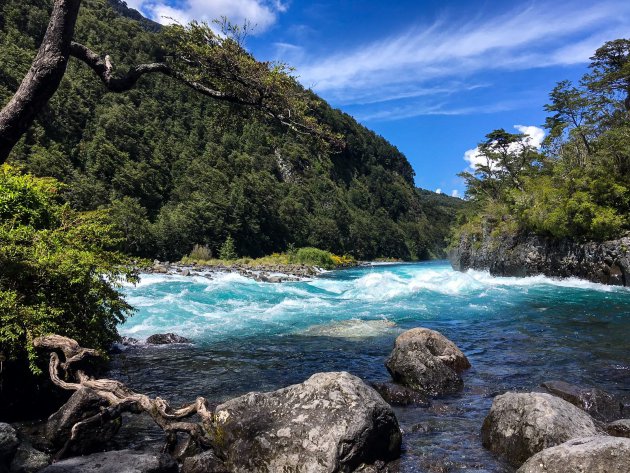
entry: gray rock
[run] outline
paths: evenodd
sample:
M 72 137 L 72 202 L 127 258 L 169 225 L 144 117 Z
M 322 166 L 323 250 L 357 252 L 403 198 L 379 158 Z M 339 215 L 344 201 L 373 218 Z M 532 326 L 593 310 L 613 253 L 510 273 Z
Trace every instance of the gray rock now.
M 490 411 L 482 426 L 482 442 L 484 446 L 494 452 L 503 456 L 514 466 L 519 466 L 531 456 L 542 450 L 562 443 L 573 438 L 593 436 L 599 433 L 591 417 L 575 406 L 555 396 L 544 393 L 508 393 L 495 397 Z
M 222 461 L 217 457 L 213 451 L 207 451 L 197 455 L 190 457 L 184 459 L 181 470 L 181 473 L 229 473 Z
M 557 446 L 543 450 L 532 457 L 519 469 L 517 473 L 628 473 L 630 469 L 630 439 L 605 436 L 595 436 L 591 437 L 574 439 Z
M 391 405 L 398 406 L 407 406 L 412 405 L 422 407 L 428 407 L 431 403 L 430 399 L 424 394 L 404 386 L 393 383 L 372 383 L 371 385 L 379 394 L 387 402 Z
M 558 239 L 528 235 L 494 234 L 492 230 L 495 226 L 493 222 L 486 222 L 481 238 L 474 235 L 462 234 L 458 245 L 448 255 L 454 270 L 464 271 L 468 269 L 488 270 L 491 274 L 499 276 L 515 276 L 520 277 L 541 274 L 554 277 L 576 277 L 604 284 L 624 286 L 630 286 L 630 236 L 605 242 L 578 242 L 567 239 Z
M 454 393 L 463 388 L 463 382 L 459 373 L 470 367 L 470 363 L 456 345 L 438 332 L 424 328 L 416 328 L 405 332 L 396 339 L 395 346 L 386 363 L 387 368 L 395 382 L 431 396 L 436 396 Z
M 190 340 L 186 338 L 173 333 L 168 333 L 164 334 L 155 334 L 148 337 L 146 341 L 147 344 L 157 345 L 172 344 L 186 343 L 190 343 Z
M 13 457 L 18 447 L 19 443 L 16 431 L 11 425 L 0 422 L 0 469 L 2 468 L 2 464 L 8 464 Z
M 267 472 L 298 471 L 302 473 L 337 472 L 351 472 L 363 463 L 368 464 L 395 459 L 400 454 L 401 434 L 397 420 L 390 406 L 371 388 L 358 378 L 345 372 L 317 373 L 303 383 L 268 393 L 251 393 L 229 401 L 216 408 L 216 422 L 213 429 L 217 455 L 225 459 L 226 468 L 232 472 Z
M 53 464 L 40 471 L 43 473 L 178 473 L 178 468 L 177 464 L 173 458 L 165 454 L 155 453 L 147 453 L 128 450 L 123 450 L 119 451 L 111 451 L 92 454 L 87 456 L 70 458 Z
M 67 402 L 56 412 L 49 417 L 46 426 L 46 437 L 57 450 L 63 448 L 70 436 L 71 430 L 75 424 L 99 413 L 101 409 L 107 407 L 108 403 L 89 388 L 81 388 L 74 393 Z M 104 423 L 92 424 L 81 430 L 76 439 L 70 447 L 67 453 L 80 454 L 90 453 L 101 449 L 117 432 L 121 425 L 121 419 L 117 418 Z
M 51 455 L 48 454 L 35 449 L 28 442 L 23 442 L 18 448 L 10 467 L 10 473 L 34 473 L 39 471 L 47 466 L 51 463 Z
M 622 419 L 609 423 L 606 427 L 606 432 L 612 436 L 630 438 L 630 419 Z
M 623 405 L 619 400 L 614 398 L 611 394 L 597 388 L 584 388 L 561 381 L 549 381 L 540 385 L 550 393 L 559 397 L 575 405 L 588 413 L 594 418 L 601 421 L 608 422 L 622 418 Z

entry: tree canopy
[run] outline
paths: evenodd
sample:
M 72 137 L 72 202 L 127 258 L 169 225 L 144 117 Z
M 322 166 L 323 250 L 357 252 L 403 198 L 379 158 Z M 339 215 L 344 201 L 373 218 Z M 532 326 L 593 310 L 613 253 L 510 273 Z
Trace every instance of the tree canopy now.
M 487 135 L 487 140 L 479 145 L 480 154 L 486 157 L 488 164 L 479 165 L 474 174 L 464 173 L 468 195 L 474 204 L 461 231 L 475 232 L 481 236 L 489 227 L 498 232 L 530 232 L 551 237 L 601 241 L 622 236 L 630 230 L 630 40 L 620 39 L 608 42 L 598 49 L 591 59 L 590 70 L 577 85 L 565 80 L 559 82 L 549 95 L 550 103 L 544 107 L 550 114 L 545 123 L 547 133 L 542 151 L 537 152 L 524 144 L 522 135 L 506 134 L 504 130 L 497 130 Z

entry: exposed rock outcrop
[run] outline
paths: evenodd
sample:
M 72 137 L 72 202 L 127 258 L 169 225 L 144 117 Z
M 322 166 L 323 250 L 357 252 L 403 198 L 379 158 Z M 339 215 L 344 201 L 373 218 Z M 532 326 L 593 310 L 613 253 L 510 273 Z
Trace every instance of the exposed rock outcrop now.
M 601 421 L 606 422 L 614 421 L 623 417 L 623 403 L 610 394 L 598 388 L 585 388 L 570 384 L 563 381 L 549 381 L 542 384 L 541 386 L 546 389 L 549 393 L 559 397 L 571 403 L 588 413 L 594 418 Z
M 493 236 L 488 231 L 483 237 L 477 238 L 466 234 L 462 235 L 457 247 L 450 251 L 449 258 L 454 270 L 465 271 L 469 269 L 488 270 L 492 274 L 498 276 L 512 276 L 521 277 L 542 274 L 553 277 L 576 277 L 603 284 L 626 286 L 630 285 L 630 236 L 601 243 L 592 242 L 582 243 L 566 239 L 556 239 L 536 236 L 514 235 Z
M 517 473 L 627 473 L 630 469 L 630 439 L 602 436 L 573 439 L 557 446 L 545 449 L 532 457 L 519 469 Z
M 111 451 L 66 459 L 53 464 L 40 471 L 44 473 L 155 473 L 178 473 L 178 466 L 174 459 L 166 454 L 141 452 L 129 450 L 122 450 L 120 451 Z
M 558 397 L 543 393 L 517 393 L 509 392 L 495 397 L 490 411 L 482 426 L 482 442 L 485 447 L 498 454 L 504 456 L 513 466 L 519 466 L 530 457 L 542 450 L 562 443 L 574 438 L 599 435 L 599 431 L 591 417 L 582 410 Z
M 358 378 L 345 372 L 317 373 L 303 383 L 268 393 L 251 393 L 229 401 L 217 407 L 213 442 L 217 447 L 217 455 L 224 459 L 227 469 L 232 472 L 242 472 L 301 471 L 305 473 L 352 472 L 362 464 L 393 460 L 399 456 L 401 443 L 401 432 L 395 416 L 390 406 L 371 388 Z
M 463 383 L 460 373 L 471 366 L 469 361 L 456 345 L 438 332 L 424 328 L 415 328 L 405 332 L 396 339 L 394 349 L 386 362 L 386 366 L 394 381 L 403 385 L 431 396 L 437 396 L 454 393 L 463 388 Z

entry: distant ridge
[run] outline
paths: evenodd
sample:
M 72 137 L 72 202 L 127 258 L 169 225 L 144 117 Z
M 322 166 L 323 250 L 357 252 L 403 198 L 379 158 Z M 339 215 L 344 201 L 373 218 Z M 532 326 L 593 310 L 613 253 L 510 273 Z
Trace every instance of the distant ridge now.
M 148 31 L 155 32 L 159 31 L 161 29 L 162 25 L 149 19 L 145 17 L 138 11 L 134 9 L 128 7 L 125 1 L 121 0 L 108 0 L 108 2 L 116 12 L 117 12 L 122 16 L 132 19 L 140 23 L 143 28 Z

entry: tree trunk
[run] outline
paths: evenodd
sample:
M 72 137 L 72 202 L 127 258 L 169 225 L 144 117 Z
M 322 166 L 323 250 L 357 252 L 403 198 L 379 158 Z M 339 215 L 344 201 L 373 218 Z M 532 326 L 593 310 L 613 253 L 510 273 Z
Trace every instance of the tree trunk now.
M 0 164 L 5 162 L 13 148 L 32 123 L 37 115 L 50 99 L 58 88 L 65 72 L 70 53 L 70 49 L 81 0 L 54 0 L 53 9 L 45 35 L 36 57 L 16 93 L 0 113 Z

